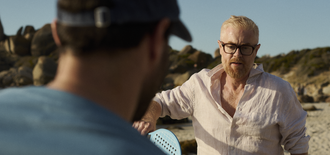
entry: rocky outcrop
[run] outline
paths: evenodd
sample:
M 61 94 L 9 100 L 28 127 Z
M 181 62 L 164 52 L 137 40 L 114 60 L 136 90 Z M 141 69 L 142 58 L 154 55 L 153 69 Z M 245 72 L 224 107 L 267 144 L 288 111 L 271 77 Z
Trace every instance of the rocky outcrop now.
M 1 41 L 5 40 L 6 36 L 4 32 L 3 26 L 0 18 L 0 41 Z
M 218 47 L 214 52 L 214 58 L 218 58 L 216 57 L 220 56 L 220 49 Z
M 36 31 L 33 26 L 25 26 L 25 28 L 21 27 L 16 34 L 17 35 L 9 36 L 2 41 L 0 41 L 0 88 L 3 88 L 15 86 L 38 85 L 42 85 L 46 84 L 54 78 L 57 69 L 58 51 L 56 51 L 56 47 L 54 41 L 48 37 L 51 37 L 50 25 L 46 24 L 42 29 Z M 33 49 L 31 44 L 32 40 L 36 41 L 40 41 L 42 43 L 34 43 Z M 31 53 L 31 49 L 40 53 L 32 55 Z M 42 57 L 39 55 L 47 55 L 47 57 Z M 37 33 L 40 35 L 35 35 Z
M 182 55 L 191 54 L 195 52 L 197 50 L 195 49 L 190 45 L 186 45 L 185 47 L 181 49 L 181 51 L 177 54 Z
M 35 30 L 33 26 L 29 26 L 22 27 L 17 31 L 16 35 L 10 36 L 5 36 L 0 20 L 0 87 L 31 85 L 31 76 L 33 85 L 45 85 L 54 78 L 56 72 L 58 56 L 58 52 L 56 46 L 52 37 L 50 24 L 46 24 L 40 30 Z M 266 72 L 279 76 L 291 84 L 296 92 L 298 87 L 304 85 L 304 93 L 300 93 L 299 100 L 302 102 L 324 102 L 330 99 L 330 47 L 323 47 L 325 48 L 306 49 L 299 51 L 292 51 L 287 54 L 281 54 L 273 57 L 266 55 L 256 59 L 256 63 L 262 63 Z M 170 63 L 169 72 L 165 79 L 161 88 L 162 90 L 171 89 L 184 83 L 193 74 L 204 68 L 210 69 L 221 63 L 221 57 L 218 47 L 214 52 L 214 57 L 207 53 L 196 49 L 189 44 L 179 51 L 171 49 L 169 55 L 169 59 Z
M 47 24 L 44 26 L 35 33 L 32 40 L 31 45 L 31 52 L 32 56 L 43 56 L 48 55 L 54 51 L 55 51 L 57 47 L 53 39 L 52 35 L 51 28 L 50 24 Z
M 298 51 L 292 51 L 287 54 L 282 54 L 272 57 L 268 56 L 264 56 L 256 59 L 256 62 L 263 63 L 265 71 L 280 77 L 289 82 L 297 93 L 299 86 L 304 86 L 304 91 L 303 95 L 307 95 L 313 98 L 314 102 L 324 102 L 326 98 L 330 96 L 329 92 L 330 74 L 330 47 L 323 47 L 325 48 L 305 49 Z
M 38 85 L 44 85 L 48 83 L 54 79 L 56 73 L 57 67 L 57 63 L 52 59 L 45 56 L 42 56 L 38 58 L 38 61 L 33 70 L 33 77 L 34 85 L 40 86 Z

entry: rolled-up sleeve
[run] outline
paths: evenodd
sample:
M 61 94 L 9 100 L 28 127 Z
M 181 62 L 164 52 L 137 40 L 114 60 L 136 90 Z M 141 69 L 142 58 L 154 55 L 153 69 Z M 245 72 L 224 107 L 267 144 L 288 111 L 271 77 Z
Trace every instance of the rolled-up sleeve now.
M 308 142 L 309 142 L 310 137 L 305 135 L 306 131 L 306 127 L 305 126 L 306 122 L 307 112 L 303 110 L 301 105 L 297 98 L 296 98 L 294 93 L 292 89 L 290 93 L 290 95 L 294 95 L 295 96 L 290 98 L 292 99 L 286 104 L 285 105 L 283 109 L 282 109 L 284 113 L 280 119 L 281 120 L 279 125 L 280 132 L 282 136 L 281 144 L 284 145 L 284 149 L 288 151 L 292 154 L 294 154 L 307 153 L 309 148 Z
M 179 86 L 171 90 L 163 91 L 159 93 L 157 93 L 153 100 L 157 102 L 161 105 L 162 109 L 162 112 L 161 117 L 169 116 L 174 119 L 180 119 L 185 118 L 192 115 L 193 111 L 194 97 L 194 92 L 192 88 L 194 84 L 194 78 L 196 78 L 195 74 L 181 86 Z

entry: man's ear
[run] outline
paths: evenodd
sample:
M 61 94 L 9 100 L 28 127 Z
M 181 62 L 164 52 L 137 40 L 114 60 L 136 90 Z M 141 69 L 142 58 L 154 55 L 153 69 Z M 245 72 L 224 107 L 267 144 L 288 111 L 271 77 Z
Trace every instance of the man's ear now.
M 219 54 L 222 55 L 221 50 L 222 49 L 221 46 L 222 48 L 220 40 L 217 40 L 219 47 Z
M 166 37 L 165 39 L 165 34 L 170 25 L 170 20 L 167 18 L 163 18 L 157 25 L 153 33 L 153 34 L 150 35 L 150 42 L 149 49 L 150 47 L 149 59 L 151 59 L 151 61 L 155 61 L 156 63 L 161 60 L 162 52 L 167 52 L 169 51 L 164 51 L 164 46 L 165 48 L 168 44 L 168 41 Z
M 58 36 L 57 29 L 57 21 L 55 18 L 51 24 L 52 35 L 55 42 L 57 46 L 61 46 L 61 44 L 60 40 Z
M 259 49 L 261 45 L 262 44 L 258 44 L 255 49 L 256 50 L 255 55 L 256 56 Z

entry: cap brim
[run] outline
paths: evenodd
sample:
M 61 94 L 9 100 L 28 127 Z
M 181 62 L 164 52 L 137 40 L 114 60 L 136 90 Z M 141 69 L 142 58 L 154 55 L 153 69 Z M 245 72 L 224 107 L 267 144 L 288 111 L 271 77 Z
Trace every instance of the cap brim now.
M 188 30 L 184 24 L 180 21 L 172 21 L 171 30 L 171 34 L 173 34 L 177 36 L 186 41 L 191 42 L 192 40 L 192 38 Z

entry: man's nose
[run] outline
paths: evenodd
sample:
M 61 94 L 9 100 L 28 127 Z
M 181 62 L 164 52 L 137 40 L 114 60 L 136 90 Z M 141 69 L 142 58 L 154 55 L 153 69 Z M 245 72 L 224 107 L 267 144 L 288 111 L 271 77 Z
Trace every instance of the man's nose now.
M 237 47 L 236 52 L 234 54 L 235 57 L 242 57 L 241 51 L 239 47 Z

